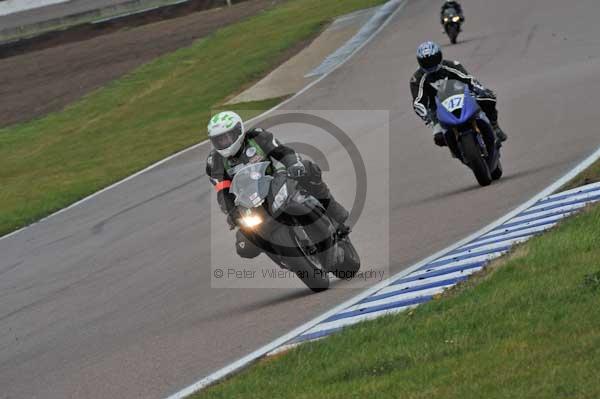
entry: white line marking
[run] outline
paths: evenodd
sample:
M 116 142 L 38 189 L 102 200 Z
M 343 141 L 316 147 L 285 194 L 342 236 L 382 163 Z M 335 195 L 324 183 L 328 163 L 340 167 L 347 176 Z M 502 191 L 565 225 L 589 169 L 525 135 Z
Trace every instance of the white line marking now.
M 567 183 L 600 158 L 600 147 L 590 155 L 556 181 L 524 203 L 500 218 L 467 237 L 428 257 L 389 278 L 377 284 L 310 321 L 300 326 L 289 333 L 242 358 L 232 364 L 228 365 L 169 397 L 166 399 L 181 399 L 213 383 L 246 366 L 295 338 L 305 333 L 318 331 L 322 329 L 333 328 L 340 325 L 341 320 L 328 323 L 325 328 L 321 322 L 385 288 L 391 283 L 411 274 L 415 271 L 450 252 L 474 241 L 478 238 L 502 225 L 544 198 L 548 196 Z M 372 318 L 379 316 L 378 311 L 364 316 Z M 394 312 L 386 311 L 386 313 L 394 313 L 400 311 L 395 308 Z
M 332 310 L 301 326 L 280 338 L 262 347 L 233 363 L 207 376 L 176 393 L 166 399 L 178 399 L 183 398 L 238 370 L 275 349 L 290 340 L 298 336 L 321 321 L 334 314 L 339 310 L 353 303 L 350 301 L 346 301 Z M 398 7 L 379 28 L 367 40 L 345 59 L 341 61 L 338 65 L 311 83 L 287 100 L 261 115 L 247 122 L 250 122 L 274 111 L 283 106 L 304 93 L 325 79 L 345 64 L 351 59 L 375 38 L 393 19 L 404 7 L 407 3 L 407 0 L 402 0 Z M 380 283 L 364 293 L 375 292 L 374 288 L 381 289 L 384 285 Z
M 23 231 L 28 228 L 44 221 L 92 199 L 101 194 L 118 186 L 143 174 L 173 159 L 197 148 L 209 142 L 209 140 L 205 140 L 201 142 L 184 149 L 147 167 L 84 198 L 35 222 L 31 224 L 0 237 L 0 241 L 15 235 Z M 309 84 L 291 97 L 261 114 L 246 121 L 246 125 L 250 125 L 292 101 L 329 76 L 348 61 L 374 38 L 379 34 L 379 33 L 399 11 L 404 8 L 407 0 L 403 0 L 398 7 L 381 26 L 377 31 L 352 53 L 345 59 L 340 62 L 336 67 Z
M 389 294 L 389 296 L 380 299 L 357 303 L 341 311 L 337 315 L 360 311 L 367 311 L 375 307 L 413 299 L 432 296 L 456 285 L 456 283 L 447 284 L 437 287 L 421 289 L 410 292 L 403 292 L 402 286 L 426 286 L 437 281 L 441 281 L 462 275 L 463 271 L 433 277 L 398 285 L 391 285 L 369 296 L 372 299 L 378 296 Z M 302 334 L 298 338 L 309 338 L 312 334 L 334 330 L 357 323 L 364 315 L 359 313 L 354 316 L 319 324 Z M 515 243 L 526 241 L 533 236 L 529 236 L 516 239 L 510 239 L 476 248 L 475 251 L 491 250 L 508 246 L 512 247 Z M 412 278 L 436 270 L 442 270 L 449 266 L 454 267 L 466 261 L 461 261 L 445 265 L 439 268 L 434 267 L 412 273 L 407 277 Z M 577 195 L 579 190 L 569 190 L 570 194 L 561 193 L 561 197 L 571 195 L 571 197 L 564 199 L 564 202 L 570 202 L 581 199 L 581 195 Z M 449 259 L 468 253 L 474 250 L 467 250 L 438 259 L 433 263 Z M 552 217 L 542 221 L 561 219 L 571 215 L 572 211 Z M 507 251 L 499 251 L 489 255 L 490 260 L 500 256 Z M 486 262 L 482 267 L 468 270 L 468 275 L 484 268 L 490 263 Z M 364 317 L 375 318 L 379 316 L 379 312 L 372 312 Z M 405 307 L 396 308 L 383 310 L 384 314 L 391 311 L 401 310 Z M 292 344 L 296 346 L 302 343 L 316 340 L 315 338 Z M 581 190 L 589 191 L 590 187 L 584 186 Z M 328 334 L 317 339 L 325 339 Z M 543 198 L 556 198 L 556 195 Z M 513 224 L 514 218 L 507 221 Z M 471 258 L 476 260 L 485 256 Z M 550 228 L 545 226 L 544 231 Z M 505 230 L 508 235 L 511 231 Z M 464 248 L 472 247 L 468 245 Z M 419 305 L 409 305 L 415 307 Z M 535 207 L 525 210 L 528 211 Z

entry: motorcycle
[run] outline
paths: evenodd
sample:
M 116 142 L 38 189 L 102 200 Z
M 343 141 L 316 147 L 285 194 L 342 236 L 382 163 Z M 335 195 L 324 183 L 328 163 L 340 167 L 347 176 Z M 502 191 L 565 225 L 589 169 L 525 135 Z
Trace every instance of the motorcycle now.
M 461 31 L 461 23 L 462 23 L 460 15 L 453 8 L 449 8 L 444 11 L 442 19 L 443 21 L 444 29 L 450 40 L 452 44 L 456 44 L 458 36 Z
M 490 185 L 493 181 L 501 178 L 503 171 L 500 159 L 500 143 L 497 139 L 490 123 L 477 102 L 476 96 L 471 92 L 466 84 L 456 80 L 446 80 L 441 83 L 436 99 L 438 121 L 445 130 L 445 139 L 453 155 L 467 165 L 473 172 L 478 183 L 482 186 Z
M 353 278 L 360 267 L 360 258 L 348 236 L 349 231 L 343 231 L 333 220 L 328 217 L 321 203 L 307 192 L 297 181 L 288 177 L 285 171 L 273 171 L 274 167 L 269 161 L 246 165 L 235 174 L 230 190 L 235 196 L 235 204 L 238 208 L 241 217 L 238 221 L 238 226 L 245 237 L 281 267 L 294 272 L 308 288 L 315 292 L 326 290 L 329 286 L 329 272 L 343 279 Z

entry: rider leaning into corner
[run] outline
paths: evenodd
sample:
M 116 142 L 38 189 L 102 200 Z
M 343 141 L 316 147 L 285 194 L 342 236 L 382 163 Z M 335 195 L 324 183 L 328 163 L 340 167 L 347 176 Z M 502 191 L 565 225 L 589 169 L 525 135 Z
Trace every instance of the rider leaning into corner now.
M 467 84 L 472 92 L 476 95 L 478 103 L 490 122 L 497 137 L 500 142 L 506 141 L 507 137 L 498 124 L 498 113 L 496 107 L 497 100 L 495 94 L 481 85 L 458 61 L 452 61 L 444 60 L 440 46 L 433 42 L 426 42 L 417 47 L 417 58 L 420 68 L 415 72 L 410 81 L 410 87 L 413 99 L 413 106 L 416 113 L 433 131 L 435 144 L 439 146 L 446 146 L 445 132 L 437 119 L 435 98 L 441 83 L 446 79 L 457 80 Z
M 444 12 L 449 9 L 454 9 L 460 17 L 462 22 L 466 21 L 465 20 L 463 12 L 462 7 L 457 1 L 450 0 L 446 0 L 442 6 L 441 9 L 440 17 L 440 21 L 443 26 L 443 20 Z
M 349 215 L 342 205 L 334 199 L 327 185 L 323 182 L 321 170 L 318 165 L 308 160 L 304 160 L 292 149 L 284 145 L 269 132 L 259 128 L 245 130 L 244 123 L 239 115 L 233 112 L 221 112 L 211 119 L 208 126 L 208 136 L 213 146 L 212 150 L 207 159 L 206 172 L 217 193 L 217 200 L 221 209 L 227 216 L 227 221 L 231 229 L 235 228 L 240 215 L 238 209 L 234 204 L 235 196 L 229 191 L 234 176 L 240 169 L 248 164 L 266 161 L 271 161 L 276 169 L 285 168 L 289 177 L 297 180 L 300 185 L 321 202 L 328 216 L 338 223 L 340 229 L 349 232 L 349 228 L 344 224 Z M 236 237 L 236 251 L 242 258 L 254 258 L 260 254 L 261 250 L 255 246 L 238 230 Z

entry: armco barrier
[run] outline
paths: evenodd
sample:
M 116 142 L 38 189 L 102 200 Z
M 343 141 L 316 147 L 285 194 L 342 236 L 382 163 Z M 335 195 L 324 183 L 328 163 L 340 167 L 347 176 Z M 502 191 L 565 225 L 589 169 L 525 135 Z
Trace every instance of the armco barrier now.
M 225 0 L 129 0 L 119 3 L 89 9 L 89 3 L 84 7 L 70 7 L 71 12 L 64 12 L 57 16 L 42 20 L 31 21 L 25 24 L 14 22 L 9 15 L 0 16 L 0 46 L 5 47 L 17 44 L 20 46 L 31 45 L 31 41 L 37 42 L 50 40 L 57 40 L 57 35 L 66 36 L 65 42 L 69 42 L 68 37 L 71 30 L 79 37 L 83 32 L 102 28 L 101 24 L 110 24 L 137 25 L 183 15 L 190 12 L 225 6 L 228 2 Z M 232 3 L 238 3 L 247 0 L 236 0 Z M 66 6 L 58 3 L 59 7 L 66 8 Z M 75 8 L 80 10 L 74 12 Z

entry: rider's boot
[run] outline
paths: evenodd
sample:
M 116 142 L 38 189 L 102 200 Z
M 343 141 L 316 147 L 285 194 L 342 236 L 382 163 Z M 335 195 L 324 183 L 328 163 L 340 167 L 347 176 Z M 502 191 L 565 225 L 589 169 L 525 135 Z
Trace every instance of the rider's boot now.
M 349 212 L 338 202 L 335 200 L 328 187 L 322 180 L 318 181 L 313 181 L 309 183 L 310 191 L 321 203 L 325 209 L 328 216 L 339 225 L 339 227 L 346 231 L 348 228 L 345 223 L 349 216 Z
M 317 164 L 310 162 L 306 162 L 306 167 L 310 172 L 303 183 L 304 187 L 309 191 L 311 195 L 318 199 L 326 210 L 326 214 L 334 221 L 338 224 L 338 232 L 341 232 L 347 235 L 350 231 L 350 228 L 344 224 L 349 216 L 348 211 L 339 203 L 335 200 L 326 183 L 322 179 L 321 171 Z
M 349 216 L 349 212 L 338 202 L 330 195 L 328 199 L 322 200 L 321 201 L 326 210 L 326 214 L 334 221 L 337 223 L 337 235 L 341 238 L 348 236 L 351 231 L 350 227 L 345 223 Z
M 349 216 L 349 212 L 339 203 L 330 195 L 328 199 L 321 200 L 321 202 L 324 206 L 326 210 L 327 215 L 336 222 L 341 225 L 345 223 Z
M 493 122 L 492 123 L 492 127 L 495 133 L 497 138 L 498 138 L 499 142 L 503 142 L 507 140 L 507 136 L 499 126 L 497 121 Z

